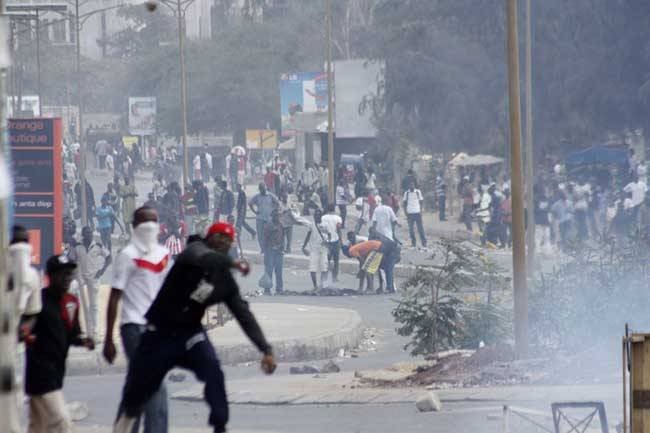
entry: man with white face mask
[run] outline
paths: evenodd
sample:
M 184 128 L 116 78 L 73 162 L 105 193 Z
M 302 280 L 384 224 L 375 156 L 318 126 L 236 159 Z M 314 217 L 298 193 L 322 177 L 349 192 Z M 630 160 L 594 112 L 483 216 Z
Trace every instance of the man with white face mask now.
M 144 206 L 136 210 L 133 215 L 133 236 L 131 242 L 116 256 L 112 288 L 107 309 L 107 322 L 103 353 L 106 360 L 112 364 L 116 357 L 116 349 L 113 339 L 113 331 L 119 302 L 122 298 L 121 322 L 120 332 L 126 357 L 130 360 L 133 356 L 143 334 L 146 330 L 147 321 L 145 315 L 154 301 L 171 266 L 169 251 L 158 243 L 159 226 L 157 212 L 153 208 Z M 168 428 L 167 415 L 167 395 L 163 384 L 145 405 L 144 412 L 144 433 L 167 433 Z M 133 432 L 138 432 L 139 422 L 135 423 Z
M 11 325 L 19 327 L 20 341 L 31 340 L 31 329 L 35 324 L 36 317 L 42 308 L 41 295 L 41 279 L 37 270 L 31 266 L 32 256 L 32 248 L 29 242 L 28 230 L 21 226 L 13 226 L 12 231 L 12 237 L 8 252 L 8 264 L 10 283 L 13 289 L 16 312 L 14 316 L 20 320 L 20 324 Z M 17 383 L 17 389 L 21 389 L 22 376 L 24 369 L 24 357 L 25 349 L 22 343 L 16 347 L 16 361 L 15 368 Z M 8 423 L 9 433 L 19 433 L 21 430 L 17 419 L 9 418 Z M 17 394 L 16 406 L 22 409 L 22 396 Z

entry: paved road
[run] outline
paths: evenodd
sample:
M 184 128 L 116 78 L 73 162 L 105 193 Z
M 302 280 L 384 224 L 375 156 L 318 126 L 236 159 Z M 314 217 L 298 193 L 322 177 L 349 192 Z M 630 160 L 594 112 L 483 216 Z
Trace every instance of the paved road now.
M 500 420 L 488 420 L 488 415 L 499 415 L 504 400 L 495 398 L 488 401 L 459 400 L 445 403 L 443 413 L 418 414 L 412 403 L 383 405 L 374 404 L 352 405 L 331 404 L 325 405 L 314 404 L 297 406 L 249 405 L 233 405 L 231 413 L 231 431 L 318 433 L 392 433 L 396 432 L 413 433 L 448 432 L 469 433 L 479 432 L 494 433 L 503 431 Z M 252 298 L 251 302 L 289 303 L 353 309 L 360 313 L 366 326 L 373 329 L 374 350 L 362 353 L 359 357 L 339 360 L 344 372 L 381 368 L 394 363 L 412 360 L 402 348 L 408 340 L 395 334 L 395 325 L 390 314 L 395 304 L 394 295 L 374 295 L 369 296 L 339 296 L 325 297 L 303 296 L 281 296 Z M 77 376 L 67 378 L 65 390 L 68 401 L 80 400 L 89 404 L 90 416 L 78 425 L 83 433 L 93 426 L 109 426 L 113 420 L 123 380 L 121 375 L 102 376 Z M 205 428 L 208 410 L 204 404 L 188 401 L 170 400 L 171 422 L 175 428 Z M 265 380 L 256 365 L 225 366 L 226 375 L 230 381 L 258 378 L 260 390 L 265 386 Z M 310 290 L 311 282 L 305 269 L 288 268 L 285 273 L 285 288 L 297 292 Z M 257 281 L 262 271 L 260 266 L 255 266 L 251 276 L 239 280 L 244 293 L 254 293 L 257 289 Z M 508 404 L 530 407 L 549 412 L 547 402 L 538 400 L 533 393 L 523 401 L 509 400 Z M 409 250 L 404 260 L 418 264 L 427 257 L 427 251 Z M 196 384 L 190 377 L 183 383 L 168 383 L 170 393 L 186 390 Z M 501 265 L 509 268 L 511 257 L 509 252 L 491 253 Z M 342 275 L 339 287 L 356 288 L 356 280 L 351 275 Z M 151 182 L 140 179 L 135 183 L 143 198 L 150 189 Z M 518 421 L 512 421 L 512 433 L 535 431 Z M 98 195 L 105 188 L 106 179 L 94 178 L 90 180 Z M 294 251 L 299 251 L 299 245 L 304 237 L 303 229 L 297 228 L 294 233 Z M 255 249 L 255 242 L 247 235 L 243 235 L 244 249 Z M 282 364 L 277 374 L 281 377 L 288 375 L 290 364 Z M 428 216 L 428 229 L 433 225 L 434 217 Z M 404 283 L 398 280 L 397 286 Z

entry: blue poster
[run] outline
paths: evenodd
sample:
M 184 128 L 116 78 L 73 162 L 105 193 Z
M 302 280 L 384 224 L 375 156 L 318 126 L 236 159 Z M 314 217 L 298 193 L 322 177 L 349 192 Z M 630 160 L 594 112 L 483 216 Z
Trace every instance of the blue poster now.
M 297 113 L 322 113 L 327 112 L 327 75 L 322 72 L 309 72 L 307 73 L 293 73 L 283 74 L 280 81 L 281 111 L 282 137 L 290 137 L 296 135 L 295 122 L 295 117 Z

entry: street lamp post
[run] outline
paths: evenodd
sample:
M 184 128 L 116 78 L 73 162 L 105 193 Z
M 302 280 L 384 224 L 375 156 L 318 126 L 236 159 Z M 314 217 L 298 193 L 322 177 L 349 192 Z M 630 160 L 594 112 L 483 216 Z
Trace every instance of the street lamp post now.
M 179 48 L 180 78 L 181 119 L 182 121 L 182 134 L 181 139 L 183 154 L 183 162 L 182 187 L 184 192 L 189 186 L 189 159 L 187 141 L 187 83 L 186 72 L 185 49 L 186 30 L 185 21 L 185 15 L 188 8 L 195 0 L 160 0 L 160 3 L 168 7 L 177 18 L 178 26 Z M 151 0 L 146 4 L 150 11 L 156 10 L 156 0 Z
M 75 0 L 75 19 L 76 53 L 77 98 L 79 123 L 79 141 L 80 163 L 79 171 L 80 173 L 80 196 L 81 208 L 80 213 L 82 226 L 86 226 L 88 222 L 87 207 L 86 180 L 86 144 L 84 139 L 83 118 L 83 107 L 81 65 L 80 31 L 81 27 L 79 8 L 79 0 Z
M 334 147 L 333 112 L 333 81 L 332 64 L 331 41 L 331 23 L 332 17 L 331 0 L 327 0 L 326 36 L 327 42 L 327 47 L 326 51 L 327 59 L 328 102 L 328 194 L 330 203 L 335 203 L 334 169 Z

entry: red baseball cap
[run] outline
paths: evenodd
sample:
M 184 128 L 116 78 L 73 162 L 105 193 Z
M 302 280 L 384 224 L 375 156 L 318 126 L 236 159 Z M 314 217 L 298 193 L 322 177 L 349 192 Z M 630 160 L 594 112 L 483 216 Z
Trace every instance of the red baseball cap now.
M 234 242 L 236 232 L 235 228 L 231 224 L 223 222 L 218 222 L 213 224 L 209 227 L 206 235 L 206 239 L 215 234 L 220 234 L 228 236 Z

